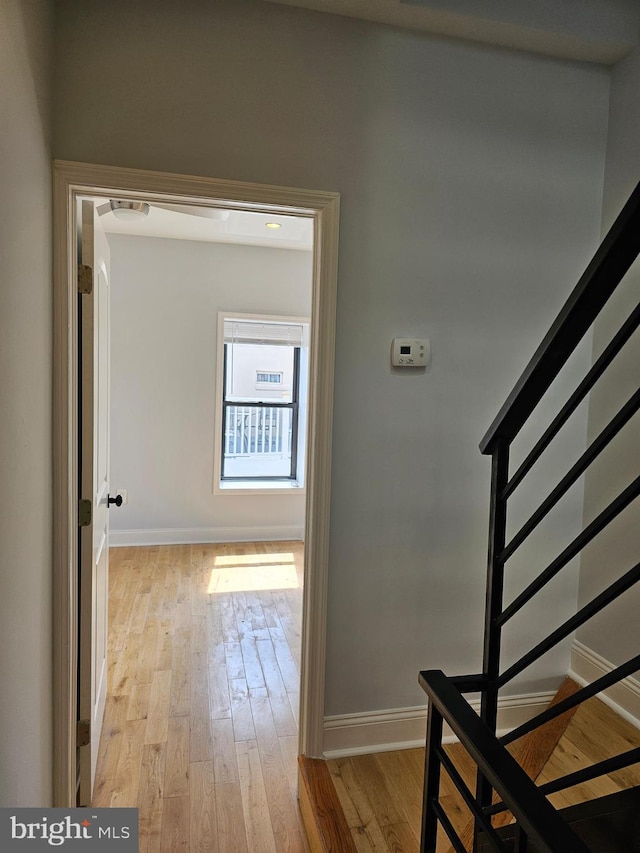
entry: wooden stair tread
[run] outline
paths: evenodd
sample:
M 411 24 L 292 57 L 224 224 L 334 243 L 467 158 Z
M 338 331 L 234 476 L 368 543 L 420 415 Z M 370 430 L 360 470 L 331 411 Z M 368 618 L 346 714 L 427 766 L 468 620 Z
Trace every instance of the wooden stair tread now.
M 577 707 L 569 710 L 525 736 L 509 750 L 514 756 L 530 778 L 535 781 L 555 748 L 577 710 Z M 570 678 L 566 677 L 549 706 L 551 707 L 568 698 L 580 690 L 580 686 Z
M 418 853 L 421 823 L 424 748 L 329 759 L 327 765 L 348 826 L 359 853 Z M 618 716 L 597 698 L 592 698 L 580 706 L 558 743 L 553 755 L 536 781 L 540 784 L 586 766 L 614 753 L 640 745 L 640 732 Z M 558 810 L 640 785 L 640 764 L 619 772 L 571 788 L 549 797 Z M 465 827 L 470 812 L 443 770 L 441 789 L 441 801 L 458 834 Z M 444 747 L 468 785 L 473 789 L 475 782 L 475 764 L 459 742 Z M 445 853 L 450 846 L 442 828 L 437 843 L 437 853 Z M 617 853 L 640 853 L 631 846 L 618 848 Z M 592 835 L 597 833 L 597 822 L 589 828 Z M 605 831 L 611 836 L 616 830 L 607 827 Z M 397 823 L 399 810 L 403 823 Z M 579 756 L 576 742 L 581 747 Z M 393 803 L 383 802 L 388 797 Z
M 312 853 L 358 853 L 325 760 L 299 756 L 300 779 L 299 792 L 301 810 L 307 837 Z

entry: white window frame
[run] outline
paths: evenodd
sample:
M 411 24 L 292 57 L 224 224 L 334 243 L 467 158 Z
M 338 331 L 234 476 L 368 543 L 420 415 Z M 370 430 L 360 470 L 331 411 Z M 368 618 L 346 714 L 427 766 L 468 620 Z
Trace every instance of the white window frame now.
M 310 336 L 310 317 L 286 315 L 253 314 L 220 309 L 217 320 L 215 402 L 213 495 L 245 494 L 305 494 L 304 478 L 306 462 L 308 393 Z M 299 408 L 301 415 L 298 431 L 298 449 L 296 479 L 277 481 L 269 480 L 221 481 L 221 452 L 223 437 L 223 402 L 222 398 L 224 361 L 224 323 L 228 319 L 246 320 L 257 322 L 277 322 L 303 326 L 303 338 L 301 353 L 306 353 L 306 357 L 301 359 Z M 271 383 L 264 383 L 265 387 L 278 387 Z

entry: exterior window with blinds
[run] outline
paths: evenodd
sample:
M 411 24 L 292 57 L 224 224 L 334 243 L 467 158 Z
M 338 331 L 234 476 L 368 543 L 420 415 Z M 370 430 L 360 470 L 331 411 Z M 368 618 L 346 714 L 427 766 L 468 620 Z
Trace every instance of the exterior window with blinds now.
M 303 324 L 257 320 L 224 318 L 224 364 L 223 368 L 221 474 L 221 481 L 297 480 L 297 469 L 300 386 L 300 352 L 304 331 Z

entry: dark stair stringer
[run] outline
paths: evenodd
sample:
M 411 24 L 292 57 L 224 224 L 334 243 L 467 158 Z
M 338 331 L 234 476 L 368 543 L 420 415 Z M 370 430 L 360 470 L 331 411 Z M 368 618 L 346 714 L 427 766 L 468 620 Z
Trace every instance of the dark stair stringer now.
M 577 835 L 588 847 L 592 853 L 640 853 L 640 786 L 639 786 L 560 810 L 561 814 Z M 497 830 L 509 853 L 514 850 L 514 840 L 515 826 L 511 825 Z M 496 849 L 480 835 L 478 853 L 492 853 Z M 527 853 L 540 853 L 539 849 L 533 841 L 528 844 Z M 560 849 L 556 853 L 564 853 Z

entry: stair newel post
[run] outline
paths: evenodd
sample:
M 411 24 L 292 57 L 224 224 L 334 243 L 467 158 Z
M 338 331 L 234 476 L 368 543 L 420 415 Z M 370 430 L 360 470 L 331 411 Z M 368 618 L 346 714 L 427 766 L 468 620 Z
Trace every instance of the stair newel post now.
M 501 627 L 495 622 L 502 612 L 504 579 L 504 561 L 500 558 L 506 543 L 507 499 L 504 494 L 508 480 L 509 458 L 509 441 L 500 437 L 496 441 L 492 451 L 488 560 L 485 612 L 483 671 L 486 681 L 486 686 L 483 690 L 481 700 L 481 718 L 495 734 L 497 723 L 498 699 L 498 680 L 500 669 Z M 492 787 L 483 775 L 478 772 L 477 787 L 477 800 L 481 807 L 490 806 L 492 798 Z M 477 832 L 473 850 L 477 850 Z
M 441 765 L 437 751 L 442 741 L 443 717 L 431 701 L 429 707 L 425 756 L 425 771 L 424 780 L 420 853 L 435 853 L 438 828 L 438 820 L 432 804 L 438 800 L 439 794 Z

